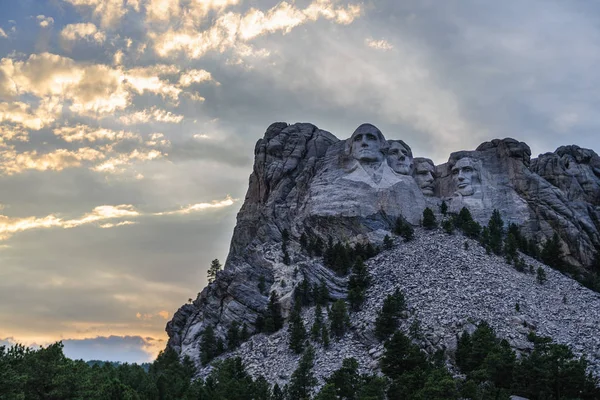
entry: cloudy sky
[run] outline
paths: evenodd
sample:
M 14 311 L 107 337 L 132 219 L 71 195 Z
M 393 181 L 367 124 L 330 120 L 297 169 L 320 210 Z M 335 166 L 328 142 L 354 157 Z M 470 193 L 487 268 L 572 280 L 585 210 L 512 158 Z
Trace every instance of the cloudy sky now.
M 310 122 L 345 139 L 362 122 L 376 123 L 388 138 L 400 138 L 412 145 L 414 154 L 444 162 L 451 151 L 474 148 L 482 141 L 510 136 L 529 143 L 535 155 L 569 143 L 600 150 L 600 6 L 594 1 L 375 0 L 26 0 L 0 0 L 0 343 L 44 344 L 63 339 L 67 355 L 75 358 L 150 361 L 165 344 L 164 326 L 177 308 L 199 292 L 206 283 L 206 270 L 212 259 L 225 260 L 237 212 L 244 197 L 252 164 L 254 144 L 272 121 Z

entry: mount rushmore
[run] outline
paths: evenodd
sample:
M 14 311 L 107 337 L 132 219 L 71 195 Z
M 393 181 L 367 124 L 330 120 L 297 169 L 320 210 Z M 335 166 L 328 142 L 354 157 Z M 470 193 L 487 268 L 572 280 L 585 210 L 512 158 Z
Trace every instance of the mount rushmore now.
M 347 277 L 340 276 L 325 266 L 322 259 L 308 256 L 302 249 L 300 239 L 305 233 L 326 243 L 330 239 L 344 243 L 382 243 L 386 235 L 391 235 L 397 219 L 418 227 L 426 207 L 438 214 L 443 201 L 451 213 L 457 213 L 465 206 L 479 224 L 486 225 L 494 210 L 498 210 L 505 223 L 516 224 L 524 236 L 541 246 L 557 234 L 564 262 L 581 271 L 591 268 L 600 240 L 600 159 L 594 151 L 573 145 L 563 147 L 532 160 L 529 145 L 514 139 L 496 139 L 481 144 L 476 149 L 451 153 L 446 163 L 436 165 L 428 158 L 414 157 L 410 146 L 402 140 L 386 139 L 381 131 L 372 124 L 361 124 L 345 141 L 309 123 L 288 124 L 279 122 L 271 125 L 255 146 L 253 167 L 245 200 L 238 214 L 225 267 L 217 275 L 216 280 L 204 288 L 193 301 L 182 306 L 167 325 L 168 345 L 182 356 L 187 355 L 197 361 L 201 350 L 199 336 L 208 325 L 214 327 L 217 336 L 224 337 L 231 323 L 246 324 L 252 332 L 256 319 L 266 310 L 269 299 L 265 292 L 277 291 L 284 318 L 292 308 L 294 288 L 304 279 L 313 284 L 325 283 L 332 300 L 344 298 L 347 292 Z M 455 253 L 444 253 L 451 266 L 465 263 L 458 248 Z M 394 268 L 390 256 L 382 256 L 388 263 L 379 268 Z M 435 251 L 437 245 L 426 240 L 423 245 Z M 402 279 L 416 279 L 414 288 L 419 285 L 418 273 Z M 593 338 L 581 347 L 594 349 Z M 481 313 L 490 313 L 484 308 L 497 306 L 483 304 Z M 533 287 L 531 296 L 537 296 L 538 287 Z M 519 283 L 506 290 L 519 290 Z M 384 300 L 378 298 L 370 303 L 379 304 Z M 449 308 L 448 313 L 460 313 Z M 456 334 L 448 331 L 449 338 Z

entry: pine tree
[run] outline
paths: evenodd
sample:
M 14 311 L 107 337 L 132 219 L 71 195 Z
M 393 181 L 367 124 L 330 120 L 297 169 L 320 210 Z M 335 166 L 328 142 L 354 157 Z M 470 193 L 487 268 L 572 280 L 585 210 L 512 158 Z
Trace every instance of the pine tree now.
M 347 358 L 343 360 L 341 368 L 333 372 L 326 380 L 327 385 L 333 385 L 336 395 L 335 399 L 347 399 L 351 400 L 356 399 L 362 382 L 358 370 L 359 364 L 355 358 Z
M 279 383 L 275 383 L 275 384 L 273 387 L 271 398 L 270 400 L 285 400 L 285 397 L 283 391 L 278 384 Z
M 443 220 L 441 226 L 442 224 L 442 227 L 447 234 L 453 234 L 454 230 L 454 225 L 455 225 L 452 219 L 450 218 Z
M 330 341 L 330 332 L 325 323 L 324 322 L 322 326 L 321 337 L 321 341 L 324 347 L 327 348 L 329 347 Z
M 301 307 L 299 303 L 296 303 L 294 307 L 290 316 L 289 325 L 288 332 L 289 330 L 289 343 L 290 349 L 294 351 L 296 354 L 300 354 L 304 349 L 304 343 L 306 339 L 306 332 L 303 321 L 301 315 Z
M 214 259 L 211 263 L 211 264 L 207 272 L 207 278 L 209 283 L 213 283 L 216 278 L 218 270 L 219 272 L 220 270 L 222 265 L 220 263 L 218 259 Z
M 559 235 L 555 232 L 550 240 L 546 241 L 541 252 L 541 260 L 547 265 L 560 270 L 562 266 L 562 259 L 563 255 L 560 243 L 560 239 Z
M 386 234 L 383 241 L 383 245 L 385 250 L 389 250 L 392 249 L 393 245 L 393 241 L 390 237 L 390 236 Z
M 276 292 L 272 291 L 270 296 L 269 303 L 267 309 L 267 314 L 264 320 L 264 331 L 267 333 L 272 333 L 277 331 L 282 328 L 283 323 L 283 319 L 281 313 L 278 296 Z
M 230 326 L 227 333 L 227 347 L 230 351 L 231 350 L 235 348 L 238 347 L 241 341 L 241 337 L 239 329 L 239 323 L 235 321 L 233 321 L 230 325 Z
M 265 295 L 266 287 L 266 283 L 264 275 L 260 275 L 258 285 L 257 284 L 258 289 L 261 294 Z
M 420 350 L 418 346 L 412 344 L 409 338 L 404 335 L 401 331 L 397 331 L 390 340 L 385 343 L 385 352 L 380 364 L 382 372 L 389 377 L 393 379 L 398 378 L 406 372 L 409 372 L 419 368 L 423 370 L 427 370 L 428 364 L 426 358 Z
M 440 210 L 441 214 L 445 216 L 447 214 L 448 208 L 448 207 L 445 201 L 442 201 L 441 205 L 440 206 Z
M 394 233 L 404 238 L 405 241 L 409 241 L 413 239 L 414 237 L 414 231 L 413 227 L 409 223 L 404 221 L 403 218 L 399 217 L 396 220 L 395 224 Z
M 498 210 L 494 209 L 491 217 L 488 223 L 489 244 L 490 248 L 494 253 L 498 255 L 502 254 L 502 241 L 504 230 L 504 223 Z
M 340 299 L 335 302 L 331 308 L 330 321 L 331 326 L 330 329 L 332 334 L 338 338 L 341 338 L 346 333 L 347 329 L 350 324 L 346 303 Z
M 218 351 L 217 340 L 215 336 L 214 329 L 211 325 L 207 325 L 201 335 L 200 347 L 201 349 L 200 358 L 203 365 L 208 364 L 212 359 L 218 355 Z
M 240 335 L 240 338 L 242 342 L 246 341 L 250 337 L 246 323 L 243 323 Z
M 317 304 L 315 311 L 315 318 L 313 324 L 311 328 L 311 337 L 313 341 L 318 342 L 322 341 L 322 330 L 324 325 L 323 320 L 322 312 L 322 308 L 320 304 Z
M 304 400 L 310 400 L 312 389 L 318 382 L 312 371 L 314 364 L 314 350 L 312 346 L 308 346 L 299 362 L 297 369 L 293 372 L 288 389 L 288 394 L 291 399 Z
M 518 243 L 516 237 L 512 234 L 514 233 L 508 233 L 505 240 L 504 247 L 504 251 L 506 258 L 510 261 L 518 261 L 518 253 L 517 255 L 518 247 Z
M 545 272 L 543 268 L 538 266 L 536 279 L 539 284 L 543 284 L 547 281 L 547 277 Z
M 395 293 L 386 297 L 375 321 L 375 335 L 379 340 L 383 340 L 396 331 L 398 324 L 398 320 L 402 311 L 405 309 L 405 302 L 404 297 L 398 288 Z
M 437 227 L 437 223 L 436 218 L 432 210 L 428 207 L 426 207 L 423 212 L 423 218 L 422 223 L 423 227 L 429 230 L 435 229 Z
M 315 303 L 322 306 L 326 306 L 328 304 L 330 296 L 329 291 L 329 290 L 325 281 L 325 280 L 321 279 L 320 284 L 314 291 L 315 293 L 314 298 L 315 296 Z
M 455 355 L 456 365 L 460 368 L 463 373 L 469 373 L 472 369 L 470 361 L 471 357 L 472 347 L 471 335 L 467 332 L 463 332 L 461 336 L 458 338 L 457 345 L 457 349 Z
M 352 274 L 350 277 L 348 285 L 349 292 L 348 293 L 348 300 L 353 311 L 358 311 L 360 307 L 364 301 L 365 293 L 370 283 L 371 279 L 370 275 L 362 259 L 359 257 L 354 264 Z

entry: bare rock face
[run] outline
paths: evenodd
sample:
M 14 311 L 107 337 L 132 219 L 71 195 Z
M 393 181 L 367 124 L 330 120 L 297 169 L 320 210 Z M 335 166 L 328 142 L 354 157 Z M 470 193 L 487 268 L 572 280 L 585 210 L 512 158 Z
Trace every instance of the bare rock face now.
M 208 324 L 215 327 L 216 334 L 224 339 L 231 322 L 245 323 L 252 333 L 257 316 L 264 312 L 271 290 L 278 294 L 284 318 L 292 307 L 294 289 L 304 278 L 312 285 L 325 283 L 333 300 L 346 297 L 347 278 L 338 276 L 324 266 L 322 258 L 310 257 L 301 249 L 300 238 L 303 233 L 327 242 L 329 238 L 350 244 L 370 242 L 379 246 L 386 235 L 391 235 L 397 217 L 417 226 L 426 206 L 436 211 L 444 200 L 452 213 L 467 207 L 478 222 L 486 225 L 494 209 L 499 210 L 504 222 L 518 224 L 525 235 L 541 244 L 557 231 L 567 261 L 582 268 L 591 264 L 595 245 L 600 244 L 600 157 L 591 150 L 565 146 L 532 160 L 528 145 L 510 138 L 482 143 L 476 150 L 452 153 L 446 163 L 437 166 L 429 159 L 421 157 L 414 158 L 410 146 L 401 140 L 386 140 L 382 132 L 371 124 L 362 124 L 345 141 L 311 124 L 273 123 L 256 145 L 254 165 L 244 203 L 238 215 L 225 268 L 218 275 L 216 281 L 204 288 L 195 301 L 180 308 L 167 326 L 170 347 L 194 360 L 200 359 L 199 335 Z M 265 287 L 261 294 L 259 282 L 264 282 Z M 284 253 L 283 232 L 287 235 Z M 289 258 L 284 264 L 284 254 Z

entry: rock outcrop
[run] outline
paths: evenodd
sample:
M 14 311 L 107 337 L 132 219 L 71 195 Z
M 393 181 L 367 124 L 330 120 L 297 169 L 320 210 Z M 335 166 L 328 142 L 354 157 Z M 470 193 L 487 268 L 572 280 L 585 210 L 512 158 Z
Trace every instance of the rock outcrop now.
M 170 347 L 198 362 L 201 349 L 199 335 L 209 323 L 223 339 L 231 322 L 246 323 L 252 332 L 257 317 L 266 309 L 269 291 L 277 291 L 285 318 L 292 305 L 294 288 L 305 278 L 311 285 L 326 283 L 332 300 L 346 297 L 347 278 L 338 276 L 324 265 L 322 258 L 309 256 L 299 245 L 302 234 L 327 242 L 329 238 L 349 244 L 381 244 L 386 234 L 390 236 L 397 218 L 417 226 L 426 206 L 437 212 L 443 200 L 454 213 L 466 206 L 478 222 L 485 225 L 496 208 L 505 222 L 517 224 L 524 235 L 541 245 L 558 232 L 566 262 L 583 270 L 593 262 L 595 245 L 600 244 L 600 158 L 591 150 L 565 146 L 532 160 L 529 146 L 513 139 L 497 139 L 481 144 L 476 150 L 451 153 L 447 163 L 436 166 L 428 158 L 413 158 L 411 148 L 401 140 L 386 140 L 377 128 L 364 123 L 345 141 L 310 124 L 274 123 L 255 146 L 255 160 L 245 201 L 238 215 L 225 267 L 192 303 L 182 306 L 167 325 Z M 600 307 L 597 295 L 559 273 L 549 272 L 553 283 L 543 288 L 530 284 L 531 277 L 503 270 L 511 267 L 478 249 L 463 255 L 458 239 L 441 234 L 433 241 L 421 237 L 414 246 L 383 253 L 368 264 L 376 282 L 368 294 L 364 311 L 353 316 L 355 328 L 351 336 L 316 358 L 335 367 L 332 359 L 350 354 L 363 361 L 361 368 L 376 368 L 379 351 L 371 333 L 375 313 L 386 293 L 396 286 L 406 290 L 409 302 L 435 338 L 423 345 L 435 349 L 441 346 L 451 349 L 456 332 L 465 327 L 465 319 L 486 319 L 518 349 L 525 346 L 521 331 L 531 328 L 573 344 L 577 352 L 595 356 L 596 372 L 600 355 L 600 344 L 590 336 L 599 337 L 598 322 L 585 319 L 586 301 L 593 307 Z M 282 350 L 286 345 L 286 333 L 282 331 L 269 337 L 257 335 L 236 351 L 252 364 L 250 371 L 267 375 L 289 376 L 289 367 L 277 366 L 276 360 L 294 358 Z M 554 296 L 549 287 L 570 299 L 581 314 L 551 316 L 555 311 L 542 303 Z M 526 315 L 514 315 L 514 300 L 531 305 Z M 258 348 L 271 361 L 267 364 L 256 352 Z M 485 285 L 491 279 L 495 281 L 492 292 Z M 261 292 L 258 282 L 264 282 L 266 289 Z M 444 312 L 435 311 L 428 299 Z M 412 255 L 409 260 L 404 257 L 404 250 Z M 309 321 L 312 310 L 304 313 Z

